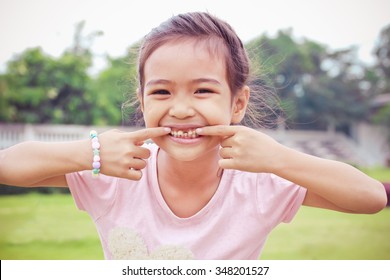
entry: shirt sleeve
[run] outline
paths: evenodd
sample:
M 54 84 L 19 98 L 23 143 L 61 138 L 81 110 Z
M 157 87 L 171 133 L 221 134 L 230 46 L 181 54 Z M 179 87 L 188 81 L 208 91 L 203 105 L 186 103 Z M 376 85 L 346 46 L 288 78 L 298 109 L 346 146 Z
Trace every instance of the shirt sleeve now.
M 260 174 L 258 179 L 257 198 L 260 209 L 260 213 L 265 216 L 270 223 L 272 228 L 281 222 L 288 223 L 293 219 L 303 202 L 306 195 L 306 189 L 298 185 L 284 179 L 273 174 Z
M 68 186 L 77 206 L 81 210 L 86 211 L 95 220 L 96 220 L 108 211 L 112 206 L 115 200 L 118 178 L 111 177 L 100 174 L 98 178 L 93 177 L 90 171 L 83 171 L 67 174 L 66 175 Z

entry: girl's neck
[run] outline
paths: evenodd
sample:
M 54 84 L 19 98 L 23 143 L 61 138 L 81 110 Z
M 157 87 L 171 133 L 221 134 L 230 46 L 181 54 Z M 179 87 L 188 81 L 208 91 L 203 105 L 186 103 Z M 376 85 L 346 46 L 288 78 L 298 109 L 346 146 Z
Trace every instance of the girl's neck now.
M 204 157 L 193 161 L 187 162 L 179 161 L 171 157 L 160 149 L 158 154 L 157 161 L 158 179 L 161 193 L 167 205 L 176 216 L 183 218 L 187 218 L 194 215 L 207 205 L 217 190 L 221 179 L 222 173 L 219 168 L 218 162 L 219 158 L 218 151 L 215 153 L 209 153 Z

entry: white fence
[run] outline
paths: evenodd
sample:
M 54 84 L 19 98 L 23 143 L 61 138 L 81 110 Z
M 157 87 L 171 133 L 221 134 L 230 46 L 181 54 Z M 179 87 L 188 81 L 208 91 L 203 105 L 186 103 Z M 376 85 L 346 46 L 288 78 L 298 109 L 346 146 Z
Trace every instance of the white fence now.
M 4 149 L 11 146 L 24 141 L 46 141 L 50 142 L 57 141 L 68 141 L 84 139 L 88 138 L 91 129 L 95 129 L 99 132 L 114 128 L 115 127 L 102 127 L 94 128 L 89 126 L 71 125 L 42 125 L 20 124 L 0 124 L 0 149 Z M 121 130 L 131 131 L 137 129 L 132 127 L 128 128 L 120 127 Z
M 379 139 L 379 134 L 368 133 L 367 127 L 364 133 L 360 133 L 359 141 L 353 141 L 341 133 L 317 131 L 276 130 L 271 130 L 263 131 L 283 144 L 310 154 L 321 157 L 326 158 L 344 161 L 363 166 L 386 165 L 389 155 L 389 148 L 384 146 L 384 142 Z M 96 129 L 99 133 L 109 129 L 116 128 L 126 131 L 133 131 L 138 128 L 132 127 L 101 127 L 93 128 L 88 126 L 70 125 L 41 125 L 19 124 L 0 124 L 0 149 L 4 149 L 21 142 L 26 141 L 69 141 L 89 138 L 90 129 Z M 367 137 L 371 140 L 367 146 Z

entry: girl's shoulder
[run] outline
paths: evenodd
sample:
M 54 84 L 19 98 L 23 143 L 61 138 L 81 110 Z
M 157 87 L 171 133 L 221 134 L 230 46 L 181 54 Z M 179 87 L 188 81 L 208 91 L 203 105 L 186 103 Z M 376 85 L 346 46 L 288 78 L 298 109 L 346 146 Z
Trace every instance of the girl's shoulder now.
M 260 186 L 271 185 L 287 185 L 292 184 L 291 182 L 274 174 L 270 173 L 254 173 L 245 171 L 235 170 L 224 170 L 224 174 L 225 180 L 229 180 L 231 184 L 248 185 Z
M 248 195 L 252 195 L 271 196 L 277 194 L 281 194 L 291 192 L 300 191 L 304 188 L 296 184 L 283 178 L 271 173 L 254 173 L 236 170 L 225 170 L 224 172 L 223 181 L 228 187 L 240 193 L 244 192 Z

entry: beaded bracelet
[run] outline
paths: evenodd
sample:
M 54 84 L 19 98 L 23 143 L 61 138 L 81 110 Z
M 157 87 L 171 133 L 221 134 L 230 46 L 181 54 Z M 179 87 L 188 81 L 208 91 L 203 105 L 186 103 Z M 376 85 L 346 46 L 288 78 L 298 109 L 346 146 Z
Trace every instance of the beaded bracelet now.
M 93 155 L 92 172 L 92 176 L 97 178 L 100 172 L 101 163 L 100 162 L 100 144 L 98 138 L 97 132 L 95 130 L 91 130 L 90 133 L 91 142 L 93 151 Z

